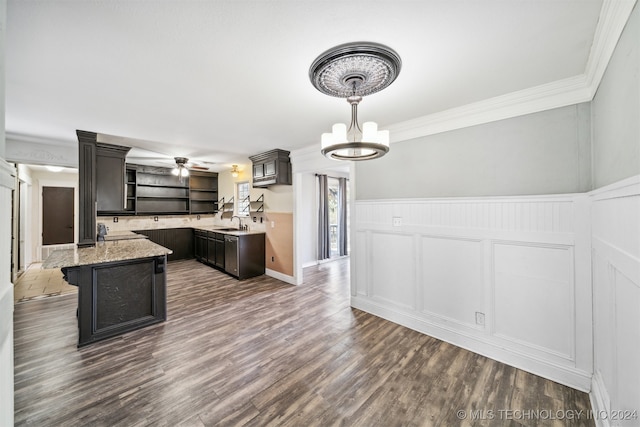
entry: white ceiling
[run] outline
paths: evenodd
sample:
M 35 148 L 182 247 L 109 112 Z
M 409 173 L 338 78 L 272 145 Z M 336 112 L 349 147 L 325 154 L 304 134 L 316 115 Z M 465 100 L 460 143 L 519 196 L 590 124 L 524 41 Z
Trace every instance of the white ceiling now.
M 360 121 L 377 120 L 381 128 L 482 100 L 584 74 L 603 0 L 504 0 L 342 1 L 262 0 L 201 1 L 9 0 L 7 7 L 6 42 L 6 131 L 9 136 L 57 141 L 77 141 L 74 130 L 79 129 L 130 138 L 127 144 L 171 156 L 184 156 L 223 164 L 246 163 L 248 156 L 276 148 L 291 150 L 318 144 L 320 133 L 329 131 L 332 123 L 349 120 L 349 105 L 342 99 L 322 95 L 309 83 L 308 68 L 317 55 L 337 44 L 361 40 L 383 43 L 398 51 L 404 64 L 398 78 L 388 89 L 365 98 L 360 105 Z

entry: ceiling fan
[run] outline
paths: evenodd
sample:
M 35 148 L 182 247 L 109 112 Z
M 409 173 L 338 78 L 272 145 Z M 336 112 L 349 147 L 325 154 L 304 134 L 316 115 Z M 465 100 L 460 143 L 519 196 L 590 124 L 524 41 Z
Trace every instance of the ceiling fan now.
M 173 157 L 145 150 L 135 149 L 134 147 L 126 158 L 127 163 L 160 167 L 171 168 L 178 168 L 182 167 L 190 170 L 209 171 L 215 163 L 213 162 L 202 160 L 193 160 L 186 157 L 179 156 Z

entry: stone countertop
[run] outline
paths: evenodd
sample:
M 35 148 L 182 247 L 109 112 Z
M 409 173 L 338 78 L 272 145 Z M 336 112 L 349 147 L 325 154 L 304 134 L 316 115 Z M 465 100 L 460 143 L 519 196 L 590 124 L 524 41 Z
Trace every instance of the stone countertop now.
M 90 247 L 69 249 L 55 250 L 51 254 L 43 263 L 42 268 L 49 269 L 98 264 L 110 262 L 154 257 L 171 254 L 171 250 L 143 238 L 128 239 L 102 242 L 97 242 L 95 247 Z
M 105 237 L 105 241 L 127 240 L 134 239 L 147 239 L 147 236 L 130 231 L 115 231 L 117 232 L 108 233 Z
M 205 231 L 209 231 L 232 235 L 237 236 L 259 234 L 265 234 L 265 232 L 263 231 L 246 230 L 232 229 L 230 231 L 229 227 L 219 226 L 208 226 L 204 227 L 193 227 L 194 230 Z

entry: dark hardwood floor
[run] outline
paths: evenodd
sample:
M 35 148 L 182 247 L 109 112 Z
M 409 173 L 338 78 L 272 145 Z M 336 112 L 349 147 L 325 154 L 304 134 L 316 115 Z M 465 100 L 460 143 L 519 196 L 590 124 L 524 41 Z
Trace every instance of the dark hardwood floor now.
M 238 281 L 192 260 L 175 262 L 168 265 L 168 321 L 77 350 L 76 295 L 69 295 L 25 302 L 15 305 L 15 425 L 60 426 L 211 426 L 215 425 L 356 426 L 541 426 L 593 426 L 591 420 L 559 420 L 525 417 L 516 410 L 581 411 L 590 409 L 588 395 L 486 358 L 349 307 L 348 264 L 345 260 L 305 269 L 305 285 L 292 286 L 266 276 Z

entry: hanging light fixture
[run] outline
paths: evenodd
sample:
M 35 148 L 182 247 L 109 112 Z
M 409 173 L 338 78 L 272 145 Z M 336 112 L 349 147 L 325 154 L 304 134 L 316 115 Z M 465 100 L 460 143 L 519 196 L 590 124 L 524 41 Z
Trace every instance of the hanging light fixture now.
M 238 165 L 234 165 L 236 164 L 232 165 L 231 174 L 233 178 L 237 178 L 239 174 Z
M 176 167 L 172 170 L 172 174 L 179 177 L 179 183 L 183 183 L 185 178 L 189 176 L 189 172 L 186 166 L 188 162 L 188 158 L 182 157 L 175 157 Z
M 370 42 L 355 42 L 337 46 L 321 54 L 312 64 L 309 70 L 309 76 L 312 84 L 321 92 L 330 96 L 346 98 L 351 107 L 351 122 L 348 128 L 344 123 L 333 124 L 332 133 L 323 133 L 321 141 L 321 153 L 329 158 L 339 160 L 367 160 L 381 157 L 389 151 L 389 132 L 385 130 L 378 131 L 376 122 L 365 122 L 361 128 L 357 119 L 358 106 L 364 96 L 375 93 L 389 86 L 397 77 L 401 68 L 401 61 L 399 55 L 387 46 Z

